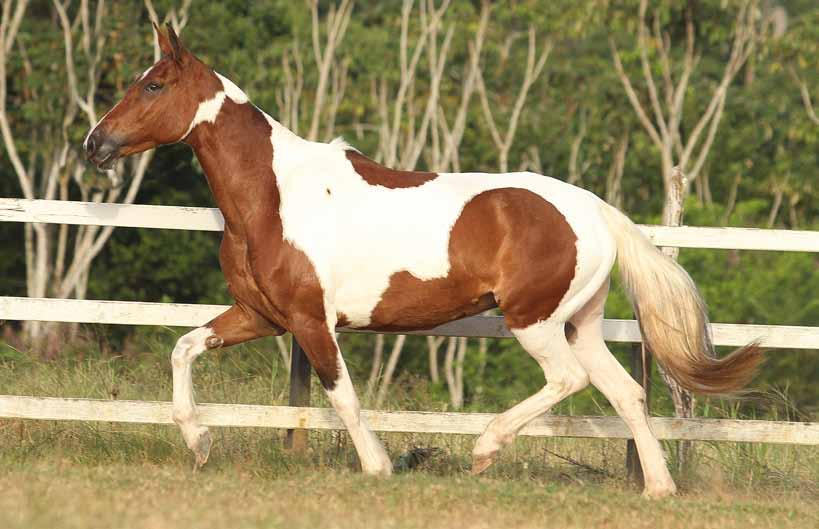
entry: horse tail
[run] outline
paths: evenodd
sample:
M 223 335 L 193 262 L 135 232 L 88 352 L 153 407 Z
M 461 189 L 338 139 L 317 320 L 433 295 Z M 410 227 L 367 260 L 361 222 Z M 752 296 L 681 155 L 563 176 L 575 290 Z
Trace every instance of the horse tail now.
M 616 242 L 618 264 L 622 280 L 638 321 L 644 342 L 670 376 L 684 388 L 694 393 L 710 395 L 728 395 L 736 393 L 750 382 L 764 357 L 756 341 L 736 350 L 722 358 L 717 358 L 711 338 L 706 306 L 697 288 L 689 275 L 678 263 L 659 251 L 641 231 L 622 212 L 607 204 L 601 204 L 602 214 Z

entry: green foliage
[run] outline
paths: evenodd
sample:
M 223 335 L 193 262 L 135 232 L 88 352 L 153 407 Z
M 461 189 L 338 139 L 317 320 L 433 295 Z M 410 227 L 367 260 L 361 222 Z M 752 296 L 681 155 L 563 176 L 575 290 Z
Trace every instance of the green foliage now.
M 624 209 L 640 222 L 658 222 L 663 195 L 658 153 L 640 125 L 613 70 L 609 38 L 618 44 L 627 71 L 641 80 L 636 38 L 637 0 L 573 2 L 524 0 L 495 6 L 483 57 L 484 73 L 491 99 L 508 109 L 518 91 L 526 55 L 526 35 L 507 41 L 533 24 L 541 46 L 548 38 L 555 44 L 542 78 L 532 88 L 510 156 L 510 168 L 518 168 L 526 151 L 535 148 L 546 174 L 567 176 L 572 139 L 586 126 L 579 154 L 582 186 L 603 195 L 617 141 L 630 132 L 623 181 Z M 787 31 L 779 38 L 765 37 L 732 86 L 715 144 L 686 209 L 686 224 L 767 227 L 778 188 L 783 190 L 783 201 L 771 224 L 780 228 L 819 229 L 816 177 L 819 130 L 805 112 L 796 79 L 804 81 L 818 104 L 819 10 L 812 0 L 787 1 Z M 279 0 L 250 1 L 194 2 L 182 40 L 200 57 L 243 87 L 257 104 L 276 117 L 279 111 L 277 95 L 284 81 L 281 57 L 286 50 L 299 53 L 305 66 L 304 107 L 310 105 L 315 78 L 309 13 L 302 3 Z M 680 259 L 702 290 L 716 322 L 816 325 L 819 319 L 819 262 L 816 254 L 682 250 Z M 217 234 L 118 229 L 92 268 L 89 298 L 216 303 L 230 302 L 218 267 Z M 377 116 L 370 84 L 382 74 L 395 83 L 399 77 L 400 2 L 358 2 L 338 55 L 350 60 L 348 86 L 338 113 L 338 130 L 365 153 L 375 149 Z M 10 53 L 8 84 L 11 126 L 21 140 L 20 155 L 25 161 L 38 138 L 32 135 L 35 126 L 53 120 L 65 89 L 62 36 L 49 3 L 37 1 L 24 20 L 19 41 L 34 69 L 27 73 L 21 53 Z M 477 343 L 470 344 L 464 369 L 467 408 L 501 409 L 535 391 L 544 383 L 540 369 L 513 341 L 492 342 L 485 362 L 477 355 Z M 109 28 L 100 100 L 112 103 L 120 98 L 132 77 L 152 62 L 152 35 L 146 11 L 136 2 L 113 2 L 104 24 Z M 684 131 L 691 130 L 718 82 L 730 48 L 736 1 L 710 0 L 693 3 L 699 63 L 685 97 Z M 187 147 L 177 146 L 160 150 L 137 197 L 137 203 L 212 206 L 207 186 Z M 762 384 L 787 390 L 798 405 L 810 412 L 819 405 L 815 387 L 819 366 L 817 352 L 774 351 L 763 371 Z M 468 59 L 467 43 L 477 29 L 479 2 L 454 1 L 444 22 L 456 26 L 441 103 L 446 111 L 456 106 Z M 472 101 L 460 156 L 464 170 L 495 170 L 499 162 L 478 103 Z M 0 222 L 0 290 L 7 295 L 24 295 L 23 228 Z M 396 391 L 409 394 L 422 383 L 432 403 L 446 402 L 446 386 L 428 384 L 425 342 L 410 337 L 399 365 Z M 657 23 L 670 40 L 672 60 L 684 52 L 686 3 L 663 0 Z M 353 374 L 358 381 L 370 374 L 371 336 L 344 337 Z M 632 310 L 616 282 L 607 306 L 607 317 L 630 318 Z M 19 197 L 13 171 L 4 157 L 0 167 L 0 194 Z M 590 390 L 572 400 L 573 411 L 594 411 L 604 400 Z M 67 132 L 79 144 L 87 128 L 79 119 Z M 429 81 L 424 66 L 419 72 L 419 90 Z M 161 15 L 173 2 L 154 2 Z M 639 80 L 634 88 L 646 99 L 645 88 Z M 736 181 L 736 202 L 727 206 Z M 322 17 L 330 5 L 321 1 Z M 418 36 L 415 21 L 410 38 Z M 77 68 L 85 67 L 80 53 Z

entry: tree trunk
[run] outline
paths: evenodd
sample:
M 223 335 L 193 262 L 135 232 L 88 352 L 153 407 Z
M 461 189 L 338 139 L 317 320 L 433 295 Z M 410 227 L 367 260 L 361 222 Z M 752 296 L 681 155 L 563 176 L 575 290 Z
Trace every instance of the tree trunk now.
M 665 200 L 662 223 L 666 226 L 680 226 L 682 222 L 684 200 L 688 182 L 679 168 L 674 167 L 672 171 L 669 189 Z M 675 408 L 675 416 L 683 418 L 693 417 L 695 401 L 693 395 L 679 386 L 676 381 L 667 374 L 662 368 L 658 366 L 662 377 L 669 388 Z M 678 467 L 681 471 L 686 467 L 691 445 L 690 441 L 678 441 Z M 662 251 L 672 259 L 676 260 L 680 249 L 671 247 L 663 247 Z
M 376 407 L 381 407 L 385 399 L 392 381 L 392 379 L 406 339 L 406 335 L 398 335 L 395 341 L 389 358 L 384 370 L 381 386 L 380 386 L 376 400 Z
M 428 347 L 430 379 L 433 384 L 436 384 L 440 382 L 440 378 L 438 366 L 438 351 L 444 340 L 444 337 L 432 336 L 427 336 L 426 339 Z
M 380 376 L 383 362 L 383 353 L 385 340 L 385 336 L 382 334 L 377 334 L 375 337 L 373 353 L 373 357 L 370 374 L 368 380 L 366 393 L 368 401 L 374 393 L 379 376 Z

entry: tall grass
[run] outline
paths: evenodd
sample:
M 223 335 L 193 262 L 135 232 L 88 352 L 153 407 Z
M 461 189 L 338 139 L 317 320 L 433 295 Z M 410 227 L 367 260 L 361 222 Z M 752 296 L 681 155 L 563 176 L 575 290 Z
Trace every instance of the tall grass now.
M 80 345 L 84 354 L 62 354 L 58 360 L 45 362 L 5 345 L 0 351 L 0 394 L 139 400 L 170 400 L 172 391 L 169 349 L 177 332 L 168 329 L 164 336 L 142 339 L 121 355 L 108 355 L 88 342 Z M 193 462 L 175 426 L 100 423 L 0 420 L 0 465 L 22 467 L 38 460 L 55 458 L 80 465 L 123 464 L 158 464 L 185 467 Z M 705 487 L 724 487 L 731 490 L 789 492 L 819 496 L 819 455 L 815 448 L 766 444 L 697 442 L 686 474 L 675 476 L 684 489 L 695 490 Z M 506 450 L 488 474 L 500 479 L 608 483 L 625 486 L 625 442 L 618 440 L 542 438 L 520 438 Z M 358 463 L 346 432 L 310 431 L 308 452 L 299 456 L 282 450 L 284 431 L 247 428 L 214 428 L 215 443 L 209 467 L 240 466 L 255 474 L 268 477 L 285 474 L 293 469 L 316 466 L 332 469 L 355 469 Z M 194 383 L 198 402 L 286 404 L 288 372 L 271 345 L 263 341 L 224 351 L 216 351 L 202 356 L 194 366 Z M 436 447 L 435 455 L 418 465 L 420 470 L 437 475 L 456 475 L 468 471 L 474 436 L 430 434 L 380 434 L 394 460 L 415 447 Z M 447 407 L 446 399 L 436 398 L 424 379 L 416 378 L 397 385 L 387 405 L 391 409 L 441 410 Z M 702 407 L 703 415 L 715 417 L 742 417 L 738 406 L 707 400 Z M 317 406 L 328 405 L 317 381 L 312 389 L 312 403 Z M 607 403 L 592 398 L 600 413 L 610 413 Z M 556 412 L 572 413 L 571 401 Z M 673 468 L 673 443 L 666 444 Z

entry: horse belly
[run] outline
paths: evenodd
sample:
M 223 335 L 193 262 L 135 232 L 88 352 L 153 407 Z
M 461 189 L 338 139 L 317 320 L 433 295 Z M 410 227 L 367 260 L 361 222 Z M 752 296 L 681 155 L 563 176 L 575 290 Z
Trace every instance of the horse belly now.
M 426 280 L 419 279 L 408 272 L 402 271 L 392 275 L 387 289 L 371 314 L 369 324 L 362 328 L 381 331 L 404 331 L 428 329 L 450 321 L 474 315 L 497 306 L 494 296 L 477 276 L 469 280 L 445 278 Z

